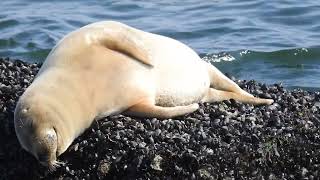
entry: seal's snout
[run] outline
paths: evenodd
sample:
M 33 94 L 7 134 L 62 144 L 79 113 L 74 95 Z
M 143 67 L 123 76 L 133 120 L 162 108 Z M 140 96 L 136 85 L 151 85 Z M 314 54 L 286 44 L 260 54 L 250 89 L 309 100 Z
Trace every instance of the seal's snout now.
M 34 155 L 42 165 L 48 167 L 50 171 L 53 171 L 58 167 L 64 164 L 63 162 L 57 161 L 58 150 L 57 149 L 57 132 L 52 128 L 50 129 L 44 129 L 40 135 L 38 135 L 38 137 L 42 137 L 42 139 L 39 139 L 37 145 L 36 144 L 37 149 Z
M 51 146 L 56 146 L 57 144 L 57 136 L 56 131 L 52 128 L 50 129 L 45 130 L 44 134 L 44 138 L 45 144 L 46 142 L 51 149 L 53 147 Z
M 55 122 L 56 117 L 54 113 L 50 113 L 50 109 L 43 108 L 46 106 L 38 106 L 38 104 L 33 102 L 26 101 L 24 96 L 19 101 L 16 107 L 14 119 L 15 129 L 17 137 L 21 145 L 25 150 L 29 152 L 43 165 L 47 167 L 51 170 L 53 170 L 61 164 L 57 161 L 57 157 L 59 154 L 58 131 Z M 30 98 L 32 97 L 26 96 Z
M 52 128 L 44 128 L 40 130 L 39 129 L 40 134 L 36 136 L 39 137 L 38 141 L 36 141 L 36 147 L 35 155 L 39 162 L 44 165 L 49 167 L 56 161 L 57 149 L 57 136 L 56 131 Z

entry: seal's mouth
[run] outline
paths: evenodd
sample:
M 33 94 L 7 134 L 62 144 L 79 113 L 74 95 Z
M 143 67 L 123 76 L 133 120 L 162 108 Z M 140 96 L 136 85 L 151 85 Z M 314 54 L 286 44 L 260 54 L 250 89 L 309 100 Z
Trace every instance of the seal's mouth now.
M 39 163 L 44 166 L 47 167 L 49 167 L 49 163 L 50 165 L 49 161 L 43 160 L 38 159 Z
M 46 164 L 50 161 L 49 160 L 48 156 L 44 155 L 38 155 L 38 161 L 42 164 Z
M 54 169 L 53 167 L 56 165 L 54 165 L 56 160 L 50 160 L 50 158 L 48 154 L 46 153 L 42 153 L 37 155 L 37 159 L 41 165 L 42 165 L 49 168 L 51 171 L 51 169 L 55 170 Z

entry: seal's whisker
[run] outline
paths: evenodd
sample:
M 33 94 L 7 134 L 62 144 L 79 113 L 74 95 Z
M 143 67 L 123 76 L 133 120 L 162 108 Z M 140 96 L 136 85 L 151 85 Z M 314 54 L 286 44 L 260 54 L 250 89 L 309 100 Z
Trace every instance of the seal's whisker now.
M 57 165 L 62 166 L 66 164 L 65 162 L 56 160 L 55 163 Z
M 54 160 L 56 161 L 51 162 L 53 163 L 49 165 L 49 171 L 52 172 L 53 172 L 58 168 L 66 164 L 64 163 L 66 162 L 60 161 Z

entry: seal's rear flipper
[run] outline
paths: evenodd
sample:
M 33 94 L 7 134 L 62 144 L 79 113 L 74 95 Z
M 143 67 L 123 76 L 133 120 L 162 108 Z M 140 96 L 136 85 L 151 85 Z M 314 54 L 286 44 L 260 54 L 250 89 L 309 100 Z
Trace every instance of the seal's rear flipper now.
M 241 102 L 250 104 L 255 105 L 269 105 L 273 103 L 275 101 L 271 99 L 264 99 L 255 97 L 233 92 L 224 91 L 211 88 L 210 88 L 207 93 L 207 95 L 201 100 L 204 102 L 218 102 L 220 101 L 233 99 L 238 101 Z
M 151 54 L 144 41 L 140 34 L 136 32 L 137 30 L 130 27 L 124 24 L 118 22 L 110 21 L 105 21 L 96 23 L 83 27 L 91 29 L 90 31 L 94 30 L 95 32 L 93 36 L 89 35 L 90 41 L 100 43 L 107 48 L 120 52 L 136 59 L 145 64 L 149 66 L 154 66 L 153 57 L 152 59 Z

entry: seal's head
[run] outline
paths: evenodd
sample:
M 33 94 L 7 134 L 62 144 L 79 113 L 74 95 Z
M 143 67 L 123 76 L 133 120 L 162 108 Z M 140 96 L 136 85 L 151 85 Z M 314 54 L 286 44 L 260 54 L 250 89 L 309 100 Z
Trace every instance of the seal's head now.
M 49 112 L 46 111 L 42 108 L 36 108 L 26 104 L 19 102 L 18 103 L 15 110 L 14 121 L 15 129 L 17 137 L 21 145 L 24 149 L 32 154 L 42 165 L 47 166 L 52 171 L 62 163 L 56 160 L 58 155 L 60 154 L 58 151 L 58 133 L 55 127 L 54 121 L 49 121 L 52 117 Z

